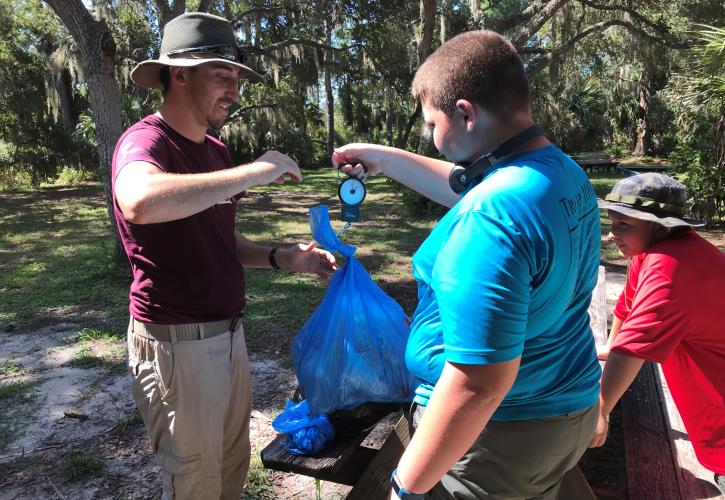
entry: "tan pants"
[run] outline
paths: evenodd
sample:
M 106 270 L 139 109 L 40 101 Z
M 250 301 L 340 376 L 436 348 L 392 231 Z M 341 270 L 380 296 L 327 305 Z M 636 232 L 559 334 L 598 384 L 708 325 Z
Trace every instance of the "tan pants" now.
M 132 392 L 148 431 L 154 452 L 162 466 L 162 499 L 228 499 L 239 500 L 250 461 L 249 424 L 251 409 L 251 389 L 249 364 L 242 327 L 206 339 L 171 342 L 158 341 L 133 332 L 133 321 L 128 332 L 128 368 L 133 376 Z

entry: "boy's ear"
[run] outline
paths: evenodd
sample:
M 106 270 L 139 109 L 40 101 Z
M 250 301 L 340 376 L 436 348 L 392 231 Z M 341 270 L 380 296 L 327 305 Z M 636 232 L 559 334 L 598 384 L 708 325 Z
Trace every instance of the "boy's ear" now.
M 476 120 L 477 111 L 475 105 L 469 101 L 465 99 L 459 99 L 456 103 L 456 107 L 459 112 L 462 116 L 466 123 L 466 128 L 468 132 L 471 132 L 475 126 Z

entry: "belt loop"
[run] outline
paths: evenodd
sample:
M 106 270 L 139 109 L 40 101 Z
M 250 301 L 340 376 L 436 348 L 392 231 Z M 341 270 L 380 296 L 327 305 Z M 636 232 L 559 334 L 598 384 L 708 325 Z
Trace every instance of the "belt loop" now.
M 232 319 L 229 328 L 232 333 L 236 332 L 237 327 L 243 316 L 244 312 L 242 311 Z
M 198 323 L 199 339 L 204 339 L 205 337 L 205 327 L 204 323 Z
M 131 333 L 135 333 L 135 327 L 134 323 L 135 321 L 133 317 L 134 316 L 130 316 L 130 321 L 129 328 L 131 332 Z
M 176 325 L 169 325 L 170 340 L 172 344 L 174 344 L 178 343 L 178 339 L 177 334 Z

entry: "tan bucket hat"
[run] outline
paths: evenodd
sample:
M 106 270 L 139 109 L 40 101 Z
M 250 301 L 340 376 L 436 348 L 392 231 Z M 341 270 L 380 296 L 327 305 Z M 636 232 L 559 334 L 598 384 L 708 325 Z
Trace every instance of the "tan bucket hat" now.
M 243 53 L 239 48 L 230 22 L 222 17 L 198 12 L 193 12 L 180 15 L 167 23 L 163 33 L 159 58 L 140 62 L 131 72 L 131 79 L 138 85 L 149 88 L 162 88 L 160 77 L 160 69 L 165 66 L 191 67 L 210 62 L 228 63 L 240 68 L 242 76 L 255 81 L 261 81 L 263 77 L 243 63 Z

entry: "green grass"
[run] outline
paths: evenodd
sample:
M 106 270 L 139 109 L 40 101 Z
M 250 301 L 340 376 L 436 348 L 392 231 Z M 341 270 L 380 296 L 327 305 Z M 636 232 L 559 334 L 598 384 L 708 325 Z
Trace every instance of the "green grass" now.
M 622 258 L 613 242 L 609 240 L 608 235 L 610 230 L 611 224 L 605 213 L 603 213 L 600 219 L 601 225 L 602 242 L 601 255 L 602 261 L 614 261 Z M 589 178 L 595 192 L 596 196 L 603 199 L 612 189 L 614 185 L 620 178 L 605 177 L 599 178 Z
M 65 456 L 62 467 L 65 473 L 65 476 L 74 481 L 99 472 L 103 467 L 104 462 L 103 457 L 94 453 L 88 453 L 83 451 L 75 450 L 70 452 Z
M 252 449 L 250 465 L 248 470 L 246 486 L 241 496 L 241 500 L 264 499 L 272 499 L 276 498 L 273 484 L 271 480 L 271 474 L 269 470 L 265 469 L 261 461 L 259 450 Z
M 114 265 L 111 259 L 112 241 L 101 184 L 65 188 L 47 188 L 34 191 L 5 193 L 0 202 L 0 292 L 3 298 L 0 308 L 0 326 L 12 321 L 17 322 L 19 328 L 30 327 L 52 319 L 92 323 L 100 317 L 110 318 L 121 324 L 126 314 L 127 290 L 130 277 L 127 267 Z M 98 311 L 90 321 L 86 316 L 89 311 Z
M 132 414 L 123 416 L 117 419 L 112 429 L 117 433 L 122 433 L 129 429 L 137 427 L 143 424 L 143 421 L 139 413 L 137 411 Z
M 10 358 L 0 361 L 0 376 L 5 376 L 9 375 L 16 374 L 22 369 L 22 365 L 12 362 Z
M 78 335 L 78 343 L 80 347 L 73 357 L 67 362 L 67 366 L 79 368 L 104 368 L 115 373 L 120 373 L 124 371 L 126 367 L 125 359 L 126 349 L 125 341 L 119 336 L 119 332 L 111 332 L 103 330 L 90 328 L 84 328 Z
M 18 435 L 21 430 L 26 426 L 32 414 L 32 407 L 37 395 L 36 388 L 40 381 L 38 378 L 33 377 L 28 373 L 24 373 L 22 369 L 13 371 L 13 377 L 0 380 L 0 408 L 4 408 L 0 412 L 0 451 L 4 450 Z

